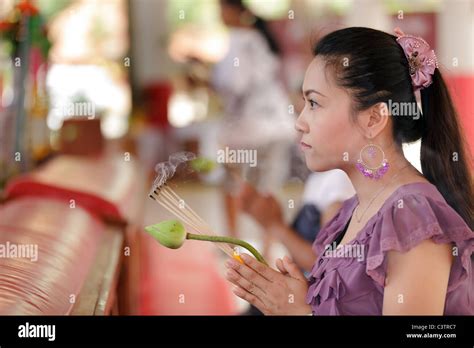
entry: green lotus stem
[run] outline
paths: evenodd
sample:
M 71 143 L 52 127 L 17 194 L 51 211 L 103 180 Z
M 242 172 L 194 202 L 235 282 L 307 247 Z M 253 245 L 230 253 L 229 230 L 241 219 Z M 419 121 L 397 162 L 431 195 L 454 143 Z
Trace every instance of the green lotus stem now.
M 234 238 L 225 236 L 218 236 L 202 235 L 187 233 L 186 235 L 186 239 L 193 240 L 209 241 L 211 242 L 226 243 L 240 246 L 246 249 L 260 262 L 268 266 L 268 265 L 262 255 L 250 244 L 246 242 L 239 239 Z
M 147 232 L 162 245 L 171 249 L 177 249 L 181 247 L 186 239 L 206 241 L 231 244 L 240 246 L 246 249 L 260 262 L 266 265 L 268 265 L 262 256 L 253 246 L 246 242 L 235 238 L 225 236 L 205 235 L 187 233 L 183 224 L 178 220 L 167 220 L 156 224 L 144 227 L 146 232 Z

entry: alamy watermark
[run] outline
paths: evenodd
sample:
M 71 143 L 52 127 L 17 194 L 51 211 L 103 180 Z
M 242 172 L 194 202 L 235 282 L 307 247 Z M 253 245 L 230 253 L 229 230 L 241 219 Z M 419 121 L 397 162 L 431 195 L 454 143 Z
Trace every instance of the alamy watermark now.
M 5 243 L 0 243 L 0 258 L 21 258 L 30 259 L 31 262 L 36 262 L 38 259 L 38 244 L 21 244 L 11 243 L 8 241 Z
M 49 341 L 55 341 L 55 336 L 56 338 L 55 332 L 56 332 L 55 328 L 56 328 L 54 324 L 42 324 L 44 325 L 36 324 L 31 324 L 27 321 L 26 323 L 18 326 L 18 338 L 45 338 Z
M 96 111 L 95 104 L 91 102 L 69 102 L 71 103 L 58 104 L 54 108 L 58 114 L 62 116 L 62 118 L 81 117 L 85 117 L 90 120 L 96 118 Z
M 386 104 L 387 106 L 387 111 L 389 115 L 394 116 L 407 116 L 411 117 L 415 120 L 419 119 L 421 115 L 421 111 L 416 102 L 394 102 L 390 98 Z
M 217 163 L 244 164 L 249 164 L 250 167 L 257 167 L 257 149 L 230 149 L 229 147 L 225 147 L 225 149 L 221 149 L 217 151 Z
M 359 261 L 363 261 L 365 256 L 364 251 L 366 246 L 362 244 L 346 244 L 337 246 L 336 241 L 331 244 L 327 244 L 324 249 L 324 256 L 332 258 L 355 258 Z

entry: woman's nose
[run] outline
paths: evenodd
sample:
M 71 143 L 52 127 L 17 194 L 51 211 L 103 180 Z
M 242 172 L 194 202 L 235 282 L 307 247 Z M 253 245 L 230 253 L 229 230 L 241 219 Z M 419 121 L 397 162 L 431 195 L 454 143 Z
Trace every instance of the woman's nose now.
M 309 129 L 309 128 L 306 123 L 306 122 L 303 121 L 302 113 L 301 113 L 296 120 L 295 124 L 295 128 L 297 132 L 306 133 L 308 133 Z

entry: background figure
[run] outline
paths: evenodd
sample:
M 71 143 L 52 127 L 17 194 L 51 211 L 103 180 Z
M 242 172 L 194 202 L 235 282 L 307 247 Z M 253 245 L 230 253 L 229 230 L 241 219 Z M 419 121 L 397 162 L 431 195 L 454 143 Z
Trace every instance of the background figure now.
M 315 239 L 319 231 L 326 223 L 330 221 L 340 208 L 343 201 L 352 197 L 355 193 L 354 189 L 347 175 L 341 170 L 336 169 L 324 172 L 314 172 L 309 175 L 305 183 L 303 195 L 303 205 L 291 225 L 293 229 L 306 240 L 312 243 Z
M 232 149 L 257 150 L 257 167 L 251 167 L 247 164 L 230 164 L 226 166 L 227 172 L 224 187 L 224 193 L 228 227 L 230 235 L 236 235 L 238 210 L 237 200 L 232 194 L 235 183 L 235 175 L 231 175 L 232 172 L 246 179 L 262 191 L 274 191 L 280 188 L 288 173 L 289 149 L 295 135 L 293 121 L 288 112 L 289 101 L 279 76 L 280 68 L 278 46 L 268 31 L 263 20 L 252 14 L 240 1 L 230 0 L 221 0 L 221 12 L 223 21 L 229 28 L 230 41 L 228 54 L 215 65 L 212 74 L 212 85 L 223 100 L 225 117 L 220 130 L 218 139 L 220 146 Z M 268 241 L 264 244 L 268 246 Z

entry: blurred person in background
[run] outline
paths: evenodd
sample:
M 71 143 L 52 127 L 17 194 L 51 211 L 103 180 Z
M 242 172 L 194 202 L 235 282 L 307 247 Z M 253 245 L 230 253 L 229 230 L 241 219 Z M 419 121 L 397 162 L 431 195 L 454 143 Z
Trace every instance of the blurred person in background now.
M 238 199 L 234 196 L 236 185 L 235 177 L 243 177 L 262 192 L 274 192 L 280 188 L 287 177 L 289 166 L 289 150 L 295 136 L 293 121 L 288 111 L 290 103 L 279 75 L 280 71 L 279 48 L 267 27 L 265 21 L 255 15 L 243 5 L 241 0 L 220 0 L 223 23 L 229 28 L 229 49 L 225 57 L 214 66 L 211 75 L 211 84 L 223 101 L 225 116 L 219 132 L 219 144 L 221 148 L 255 150 L 257 154 L 257 165 L 252 167 L 244 163 L 225 163 L 226 175 L 224 186 L 224 195 L 229 234 L 237 235 Z M 264 255 L 270 244 L 267 239 L 264 243 Z

